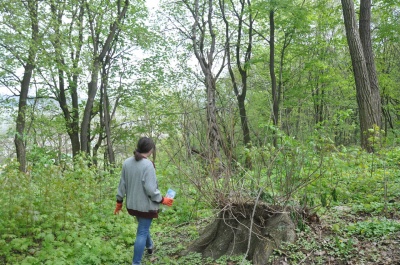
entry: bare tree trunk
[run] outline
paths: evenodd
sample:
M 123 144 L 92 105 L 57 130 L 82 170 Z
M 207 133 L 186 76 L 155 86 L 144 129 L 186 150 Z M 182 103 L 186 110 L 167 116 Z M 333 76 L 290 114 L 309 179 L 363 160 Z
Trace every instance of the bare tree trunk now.
M 359 113 L 361 140 L 361 146 L 369 152 L 373 152 L 373 147 L 368 140 L 370 134 L 368 130 L 374 128 L 375 125 L 380 125 L 380 115 L 381 111 L 380 109 L 376 109 L 377 105 L 373 97 L 377 95 L 372 92 L 369 73 L 364 53 L 364 49 L 361 40 L 357 27 L 355 16 L 354 4 L 352 0 L 341 0 L 342 4 L 343 14 L 346 31 L 347 41 L 349 46 L 356 86 L 357 101 L 359 109 Z
M 70 138 L 71 142 L 73 155 L 76 156 L 80 151 L 80 138 L 79 134 L 80 132 L 80 128 L 79 121 L 80 123 L 79 110 L 78 87 L 78 79 L 79 75 L 77 71 L 81 57 L 81 51 L 83 43 L 83 28 L 84 4 L 84 0 L 81 0 L 80 3 L 78 19 L 77 24 L 79 26 L 78 35 L 79 42 L 78 45 L 73 53 L 71 53 L 71 57 L 73 68 L 69 78 L 69 90 L 71 99 L 72 109 L 70 110 L 71 114 L 71 119 L 68 123 L 70 132 L 69 133 Z
M 100 91 L 100 97 L 99 112 L 98 110 L 99 116 L 99 120 L 100 120 L 99 124 L 96 129 L 96 132 L 98 132 L 98 136 L 97 141 L 94 146 L 92 152 L 92 161 L 95 166 L 99 165 L 98 164 L 98 151 L 100 148 L 103 142 L 104 136 L 103 137 L 105 125 L 104 124 L 104 113 L 103 109 L 104 105 L 103 103 L 104 99 L 104 87 L 102 83 Z M 104 166 L 106 166 L 107 162 L 107 155 L 105 152 L 104 157 Z
M 24 71 L 23 78 L 21 84 L 21 88 L 18 107 L 18 112 L 16 122 L 16 132 L 14 142 L 16 147 L 17 159 L 19 163 L 19 170 L 22 172 L 26 172 L 26 150 L 25 139 L 26 111 L 29 88 L 33 70 L 35 67 L 35 63 L 37 51 L 39 35 L 38 34 L 39 30 L 38 21 L 38 0 L 28 0 L 28 9 L 29 15 L 31 22 L 31 40 L 29 49 L 27 62 L 24 66 Z
M 275 28 L 274 11 L 270 9 L 270 38 L 269 42 L 270 46 L 270 71 L 271 85 L 272 101 L 273 99 L 272 116 L 271 114 L 273 125 L 277 128 L 281 127 L 279 125 L 280 120 L 279 116 L 280 112 L 281 98 L 283 82 L 282 80 L 283 70 L 283 65 L 285 56 L 285 52 L 291 42 L 292 37 L 291 34 L 285 33 L 284 42 L 281 51 L 279 65 L 279 81 L 277 81 L 275 70 Z M 273 144 L 276 148 L 277 144 L 277 138 L 274 134 L 273 140 Z
M 275 16 L 275 12 L 272 8 L 269 13 L 269 20 L 270 32 L 269 39 L 265 36 L 256 31 L 255 33 L 268 42 L 270 46 L 269 61 L 269 69 L 271 82 L 272 106 L 271 115 L 271 119 L 275 127 L 279 128 L 280 117 L 279 119 L 281 99 L 283 91 L 283 67 L 286 49 L 288 48 L 291 42 L 292 38 L 292 34 L 288 33 L 285 33 L 284 42 L 281 51 L 280 55 L 279 68 L 279 78 L 277 82 L 275 67 Z M 286 131 L 289 136 L 290 132 L 288 126 L 288 122 L 281 127 Z M 277 144 L 277 138 L 274 131 L 273 141 L 273 145 L 276 146 Z M 291 111 L 290 109 L 286 109 L 285 111 L 286 117 Z
M 99 135 L 97 141 L 94 146 L 93 149 L 92 159 L 93 165 L 97 166 L 98 164 L 98 151 L 102 144 L 103 138 L 103 133 L 101 129 L 100 128 L 100 132 L 97 134 Z

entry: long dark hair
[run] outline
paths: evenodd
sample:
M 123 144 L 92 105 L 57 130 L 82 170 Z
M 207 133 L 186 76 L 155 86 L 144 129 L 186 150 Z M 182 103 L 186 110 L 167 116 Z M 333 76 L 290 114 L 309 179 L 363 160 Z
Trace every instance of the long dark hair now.
M 134 153 L 135 160 L 138 161 L 139 161 L 145 157 L 141 154 L 147 153 L 153 149 L 154 152 L 155 146 L 155 145 L 152 139 L 147 137 L 143 137 L 141 138 L 140 138 L 137 144 L 137 147 Z

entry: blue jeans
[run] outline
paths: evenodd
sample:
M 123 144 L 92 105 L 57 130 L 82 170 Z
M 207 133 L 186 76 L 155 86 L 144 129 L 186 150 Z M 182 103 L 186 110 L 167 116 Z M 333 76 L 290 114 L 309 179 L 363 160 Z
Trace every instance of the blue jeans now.
M 136 217 L 138 222 L 138 224 L 135 243 L 134 246 L 134 252 L 132 265 L 140 265 L 141 261 L 145 248 L 149 249 L 153 248 L 153 243 L 150 236 L 150 227 L 153 219 L 152 218 L 148 218 Z

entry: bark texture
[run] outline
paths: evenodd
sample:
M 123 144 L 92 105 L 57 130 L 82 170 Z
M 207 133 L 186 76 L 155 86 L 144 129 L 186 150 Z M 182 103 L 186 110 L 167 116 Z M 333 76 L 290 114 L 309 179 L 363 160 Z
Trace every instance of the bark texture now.
M 373 147 L 369 141 L 370 134 L 369 130 L 381 124 L 380 119 L 381 114 L 379 90 L 377 84 L 376 70 L 374 71 L 375 66 L 373 62 L 372 48 L 369 46 L 371 42 L 369 33 L 370 21 L 369 23 L 370 15 L 366 9 L 370 9 L 370 5 L 366 4 L 361 1 L 362 13 L 359 18 L 363 19 L 360 30 L 362 38 L 361 39 L 355 17 L 355 12 L 353 0 L 341 0 L 347 40 L 350 52 L 356 86 L 357 101 L 359 109 L 359 114 L 361 137 L 361 146 L 368 151 L 373 151 Z
M 361 0 L 360 5 L 359 31 L 361 43 L 362 43 L 364 55 L 370 83 L 371 97 L 371 103 L 374 110 L 374 115 L 373 119 L 380 128 L 382 126 L 381 115 L 381 100 L 377 74 L 372 46 L 371 29 L 371 0 Z

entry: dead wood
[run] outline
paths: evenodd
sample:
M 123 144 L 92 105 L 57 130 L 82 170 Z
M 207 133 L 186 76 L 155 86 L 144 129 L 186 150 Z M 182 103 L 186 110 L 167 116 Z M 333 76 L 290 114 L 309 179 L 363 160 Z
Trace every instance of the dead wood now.
M 189 245 L 187 249 L 181 252 L 181 255 L 186 255 L 190 252 L 196 252 L 200 253 L 205 257 L 209 257 L 216 259 L 224 255 L 242 255 L 247 253 L 247 259 L 252 260 L 255 265 L 267 264 L 268 258 L 272 254 L 273 250 L 278 248 L 284 242 L 294 242 L 295 238 L 296 218 L 306 218 L 310 215 L 308 210 L 303 209 L 299 207 L 280 206 L 272 205 L 265 203 L 258 203 L 248 200 L 249 201 L 234 202 L 230 201 L 224 205 L 219 205 L 220 211 L 214 220 L 200 233 L 200 237 Z

